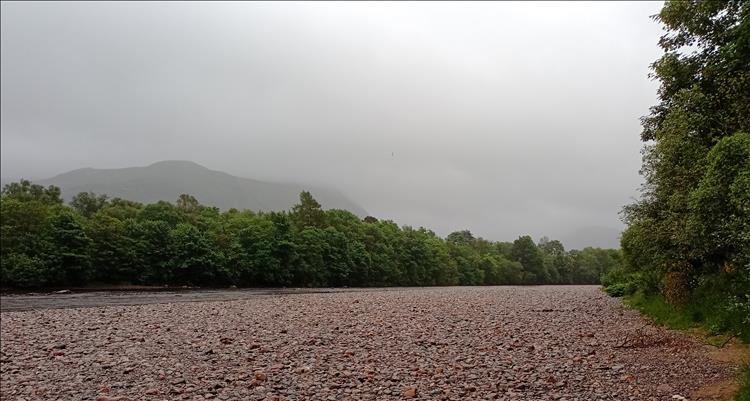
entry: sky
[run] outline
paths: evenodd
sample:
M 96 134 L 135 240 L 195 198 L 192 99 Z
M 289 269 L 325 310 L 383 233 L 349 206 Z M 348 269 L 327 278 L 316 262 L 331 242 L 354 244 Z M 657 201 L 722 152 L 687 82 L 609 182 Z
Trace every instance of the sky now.
M 425 226 L 442 235 L 464 228 L 490 240 L 511 240 L 520 235 L 557 237 L 572 244 L 587 234 L 616 247 L 616 233 L 624 227 L 617 213 L 638 195 L 641 141 L 639 119 L 656 100 L 657 83 L 648 78 L 649 65 L 661 55 L 657 42 L 663 28 L 649 17 L 660 10 L 662 2 L 475 2 L 313 2 L 309 3 L 87 2 L 3 2 L 1 7 L 0 164 L 3 177 L 42 179 L 79 167 L 110 168 L 147 165 L 160 160 L 190 160 L 207 167 L 247 178 L 328 186 L 340 190 L 374 216 L 414 226 Z

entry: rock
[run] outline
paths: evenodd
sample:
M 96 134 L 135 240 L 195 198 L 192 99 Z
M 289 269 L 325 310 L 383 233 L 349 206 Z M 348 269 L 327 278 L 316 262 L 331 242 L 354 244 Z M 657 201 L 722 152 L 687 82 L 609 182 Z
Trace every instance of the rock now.
M 63 290 L 55 291 L 54 294 L 71 294 L 72 292 L 72 291 L 65 289 L 67 290 Z
M 403 391 L 403 396 L 406 398 L 415 398 L 417 395 L 417 389 L 413 387 L 409 387 Z
M 656 389 L 658 393 L 663 394 L 671 393 L 673 390 L 673 389 L 670 385 L 666 384 L 660 384 Z
M 12 400 L 89 400 L 107 396 L 113 401 L 216 400 L 411 400 L 459 401 L 463 400 L 564 401 L 686 401 L 674 396 L 708 381 L 731 379 L 734 367 L 708 359 L 695 339 L 654 326 L 644 330 L 641 349 L 632 331 L 643 323 L 632 310 L 620 317 L 621 301 L 604 295 L 596 286 L 539 287 L 462 287 L 379 290 L 233 299 L 230 290 L 225 301 L 186 302 L 63 309 L 41 309 L 25 312 L 2 313 L 0 361 L 2 368 L 2 398 Z M 45 302 L 64 303 L 71 297 L 45 296 Z M 544 308 L 555 308 L 555 314 L 527 313 Z M 602 346 L 594 348 L 588 343 L 597 338 Z M 618 344 L 632 344 L 636 349 L 618 348 Z M 189 300 L 193 293 L 184 292 L 182 300 Z M 233 345 L 221 344 L 221 339 L 230 339 Z M 117 300 L 133 296 L 117 293 Z M 64 356 L 53 357 L 52 352 L 65 352 Z M 578 334 L 595 333 L 593 338 Z

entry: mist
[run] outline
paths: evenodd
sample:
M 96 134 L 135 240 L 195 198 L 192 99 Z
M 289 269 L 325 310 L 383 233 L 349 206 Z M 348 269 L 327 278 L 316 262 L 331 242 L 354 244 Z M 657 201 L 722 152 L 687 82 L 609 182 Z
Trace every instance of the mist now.
M 638 194 L 641 143 L 639 119 L 655 101 L 657 83 L 648 80 L 648 65 L 659 57 L 660 26 L 649 18 L 661 8 L 662 2 L 606 3 L 487 3 L 323 3 L 34 3 L 3 3 L 2 8 L 0 164 L 3 177 L 41 179 L 81 167 L 111 168 L 146 165 L 161 160 L 188 160 L 241 177 L 327 186 L 347 194 L 372 215 L 409 225 L 427 227 L 442 235 L 464 228 L 490 240 L 511 240 L 522 234 L 560 238 L 569 246 L 581 247 L 594 240 L 578 233 L 622 230 L 618 212 Z M 610 237 L 595 245 L 617 247 L 617 239 Z

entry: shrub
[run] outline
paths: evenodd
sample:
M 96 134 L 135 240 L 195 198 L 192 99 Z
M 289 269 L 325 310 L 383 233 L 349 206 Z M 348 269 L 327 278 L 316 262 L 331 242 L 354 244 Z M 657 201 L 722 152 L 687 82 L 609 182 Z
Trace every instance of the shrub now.
M 734 401 L 750 401 L 750 364 L 746 364 L 743 368 L 739 378 L 740 387 L 734 397 Z
M 628 287 L 626 283 L 616 283 L 608 286 L 604 288 L 605 292 L 609 295 L 615 297 L 621 297 L 627 294 L 627 287 Z
M 43 261 L 38 258 L 28 256 L 24 254 L 11 254 L 3 258 L 0 269 L 0 278 L 3 286 L 22 288 L 36 288 L 41 287 L 47 284 L 49 280 L 49 272 Z

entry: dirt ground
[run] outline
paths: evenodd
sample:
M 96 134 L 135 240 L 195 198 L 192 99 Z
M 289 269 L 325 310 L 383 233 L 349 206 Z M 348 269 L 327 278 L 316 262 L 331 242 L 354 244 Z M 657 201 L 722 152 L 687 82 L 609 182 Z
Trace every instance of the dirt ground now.
M 204 291 L 180 293 L 106 294 L 74 294 L 28 297 L 3 297 L 0 331 L 0 400 L 206 400 L 369 400 L 400 399 L 447 400 L 565 400 L 570 401 L 716 399 L 707 389 L 724 386 L 735 374 L 735 363 L 712 358 L 713 348 L 686 334 L 654 327 L 594 286 L 549 286 L 541 287 L 464 287 L 312 292 Z

